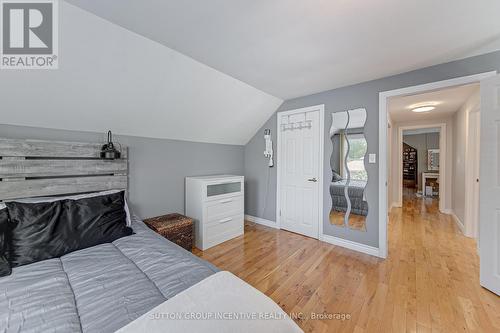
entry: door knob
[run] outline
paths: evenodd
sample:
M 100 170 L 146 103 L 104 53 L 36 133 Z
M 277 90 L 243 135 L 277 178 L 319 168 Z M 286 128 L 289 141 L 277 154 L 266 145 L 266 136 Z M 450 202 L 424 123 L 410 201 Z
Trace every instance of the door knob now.
M 317 182 L 317 180 L 315 177 L 313 178 L 308 179 L 308 181 L 313 182 Z

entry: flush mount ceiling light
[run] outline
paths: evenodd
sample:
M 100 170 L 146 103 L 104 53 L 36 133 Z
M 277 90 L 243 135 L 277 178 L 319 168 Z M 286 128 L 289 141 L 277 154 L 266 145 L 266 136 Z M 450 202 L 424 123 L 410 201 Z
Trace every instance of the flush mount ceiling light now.
M 435 106 L 420 106 L 422 107 L 418 107 L 411 110 L 414 112 L 418 112 L 416 113 L 425 112 L 431 111 L 435 109 Z
M 438 105 L 442 104 L 442 101 L 424 101 L 422 102 L 421 102 L 410 105 L 407 106 L 406 109 L 410 110 L 417 113 L 426 112 L 428 112 L 434 110 Z

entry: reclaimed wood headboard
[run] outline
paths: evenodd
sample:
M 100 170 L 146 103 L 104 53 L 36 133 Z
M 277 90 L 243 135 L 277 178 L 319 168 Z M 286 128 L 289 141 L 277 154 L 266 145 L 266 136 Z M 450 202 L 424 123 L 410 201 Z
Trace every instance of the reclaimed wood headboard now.
M 31 197 L 84 193 L 116 189 L 128 190 L 128 149 L 124 146 L 120 147 L 122 154 L 121 159 L 113 160 L 103 160 L 99 158 L 102 144 L 98 143 L 88 143 L 8 139 L 0 138 L 0 200 L 10 200 Z

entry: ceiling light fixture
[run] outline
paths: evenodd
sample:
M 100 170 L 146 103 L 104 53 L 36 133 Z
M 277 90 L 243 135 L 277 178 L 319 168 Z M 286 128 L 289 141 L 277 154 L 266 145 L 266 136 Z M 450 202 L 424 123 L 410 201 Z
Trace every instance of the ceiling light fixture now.
M 421 106 L 423 107 L 418 107 L 411 110 L 414 112 L 418 112 L 416 113 L 425 112 L 431 111 L 435 109 L 435 106 Z

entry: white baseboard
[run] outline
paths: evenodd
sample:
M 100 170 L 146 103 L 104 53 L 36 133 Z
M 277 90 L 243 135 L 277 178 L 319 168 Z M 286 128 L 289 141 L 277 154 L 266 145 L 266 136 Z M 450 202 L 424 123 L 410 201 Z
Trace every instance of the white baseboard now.
M 280 229 L 277 224 L 276 222 L 269 220 L 253 216 L 245 214 L 245 220 L 259 224 L 269 227 L 277 229 Z
M 452 210 L 450 214 L 451 214 L 454 221 L 455 222 L 462 233 L 463 234 L 465 235 L 465 228 L 463 223 L 456 215 Z
M 452 209 L 444 209 L 439 211 L 441 212 L 441 213 L 450 215 L 454 215 L 454 213 Z
M 373 256 L 380 257 L 379 248 L 374 247 L 359 243 L 344 239 L 324 234 L 320 236 L 320 240 L 328 243 L 346 248 Z
M 328 243 L 346 248 L 373 256 L 380 257 L 379 250 L 378 248 L 359 243 L 344 239 L 333 236 L 322 234 L 324 235 L 320 235 L 320 240 Z M 278 225 L 273 221 L 245 214 L 245 220 L 255 223 L 259 224 L 276 229 L 280 229 Z

